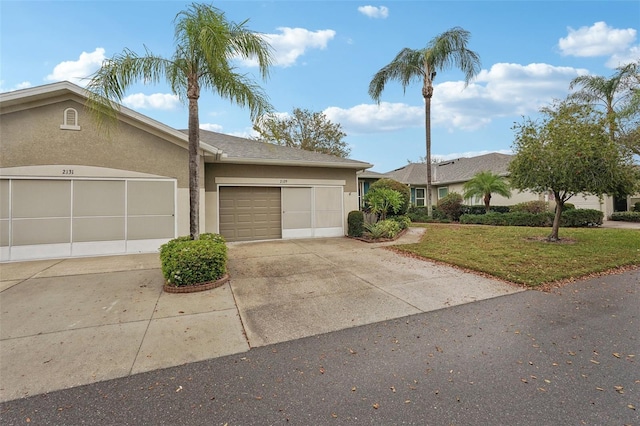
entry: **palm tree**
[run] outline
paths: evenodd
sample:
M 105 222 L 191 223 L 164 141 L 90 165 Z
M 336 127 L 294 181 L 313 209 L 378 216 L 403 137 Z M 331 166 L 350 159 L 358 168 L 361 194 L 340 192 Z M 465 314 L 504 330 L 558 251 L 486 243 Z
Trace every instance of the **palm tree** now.
M 422 95 L 425 101 L 426 161 L 427 165 L 427 208 L 428 216 L 432 217 L 431 188 L 431 99 L 433 95 L 433 82 L 437 72 L 455 66 L 464 72 L 466 86 L 480 70 L 480 59 L 478 54 L 466 48 L 471 33 L 459 27 L 454 27 L 433 38 L 425 48 L 417 50 L 403 48 L 390 63 L 379 70 L 374 76 L 370 83 L 368 92 L 371 97 L 379 103 L 382 92 L 387 82 L 397 80 L 401 83 L 405 92 L 407 86 L 415 81 L 422 81 Z
M 584 75 L 574 78 L 570 84 L 570 89 L 579 89 L 569 95 L 568 99 L 593 104 L 601 104 L 605 109 L 610 139 L 615 140 L 618 129 L 618 119 L 637 112 L 637 106 L 640 95 L 640 77 L 638 73 L 639 63 L 632 63 L 618 67 L 616 73 L 609 78 L 591 75 Z
M 99 128 L 107 122 L 115 122 L 119 105 L 127 89 L 136 82 L 157 83 L 164 80 L 170 85 L 171 89 L 183 102 L 188 100 L 189 185 L 190 199 L 190 235 L 192 239 L 199 239 L 199 187 L 200 165 L 199 142 L 199 114 L 198 105 L 201 89 L 209 89 L 226 99 L 241 106 L 248 106 L 252 119 L 272 110 L 265 93 L 245 75 L 238 73 L 230 62 L 235 59 L 257 59 L 261 77 L 266 80 L 272 60 L 272 51 L 270 46 L 260 34 L 250 31 L 246 27 L 247 19 L 239 24 L 228 22 L 223 12 L 211 6 L 193 3 L 184 11 L 179 12 L 175 19 L 175 50 L 171 58 L 156 56 L 148 50 L 141 56 L 128 49 L 104 62 L 101 68 L 93 75 L 87 87 L 90 107 L 98 121 Z
M 490 202 L 493 192 L 507 198 L 511 198 L 511 192 L 507 183 L 502 177 L 489 171 L 483 171 L 478 173 L 470 180 L 465 183 L 463 187 L 463 198 L 468 199 L 477 196 L 482 196 L 487 214 L 490 210 Z

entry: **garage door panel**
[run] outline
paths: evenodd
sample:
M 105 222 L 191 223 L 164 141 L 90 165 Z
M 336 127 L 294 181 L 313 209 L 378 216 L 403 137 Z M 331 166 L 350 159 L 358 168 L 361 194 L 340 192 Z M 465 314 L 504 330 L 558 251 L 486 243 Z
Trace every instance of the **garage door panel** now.
M 9 180 L 0 180 L 0 219 L 8 219 L 10 216 L 10 191 Z
M 129 217 L 127 224 L 127 239 L 131 240 L 154 239 L 173 238 L 175 231 L 174 218 L 171 216 L 148 216 L 144 217 Z
M 124 216 L 125 212 L 125 181 L 74 181 L 73 196 L 74 200 L 73 207 L 74 217 L 85 216 Z
M 342 227 L 342 213 L 333 211 L 325 211 L 323 212 L 316 212 L 316 227 L 321 228 L 325 228 Z
M 5 247 L 9 246 L 10 241 L 10 221 L 7 219 L 0 219 L 0 247 Z
M 281 238 L 280 188 L 266 187 L 219 187 L 219 207 L 219 232 L 229 241 L 255 240 L 262 239 L 274 239 Z
M 14 180 L 12 183 L 13 187 L 12 192 L 12 218 L 64 217 L 71 217 L 71 181 L 45 180 Z
M 130 215 L 173 215 L 175 210 L 174 185 L 173 181 L 129 181 L 127 189 L 127 213 Z
M 109 241 L 121 240 L 125 239 L 125 217 L 117 217 L 115 218 L 76 218 L 73 222 L 73 242 Z
M 12 245 L 18 246 L 25 245 L 50 244 L 63 243 L 70 243 L 71 237 L 70 226 L 71 228 L 71 218 L 47 218 L 45 219 L 26 219 L 14 220 L 12 224 L 13 228 L 13 238 Z

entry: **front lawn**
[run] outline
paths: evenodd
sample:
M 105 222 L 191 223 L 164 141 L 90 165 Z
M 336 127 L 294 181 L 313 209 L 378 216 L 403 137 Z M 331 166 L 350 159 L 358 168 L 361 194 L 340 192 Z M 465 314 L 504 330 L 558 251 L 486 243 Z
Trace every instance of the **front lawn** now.
M 640 234 L 637 230 L 590 228 L 560 228 L 561 243 L 550 243 L 543 240 L 550 232 L 551 228 L 541 228 L 445 224 L 424 224 L 427 230 L 421 243 L 394 246 L 398 251 L 484 273 L 512 282 L 532 286 L 580 277 L 621 267 L 640 264 Z

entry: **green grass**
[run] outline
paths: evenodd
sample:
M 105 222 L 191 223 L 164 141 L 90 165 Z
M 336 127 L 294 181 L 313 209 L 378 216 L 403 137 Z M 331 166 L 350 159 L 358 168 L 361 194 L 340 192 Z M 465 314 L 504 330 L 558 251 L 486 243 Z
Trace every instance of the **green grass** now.
M 560 228 L 559 235 L 562 242 L 552 243 L 541 240 L 550 234 L 551 228 L 540 228 L 446 224 L 426 224 L 427 231 L 421 243 L 394 246 L 398 250 L 425 258 L 488 274 L 508 281 L 534 287 L 543 284 L 581 277 L 631 265 L 640 265 L 640 232 L 632 229 L 572 228 Z

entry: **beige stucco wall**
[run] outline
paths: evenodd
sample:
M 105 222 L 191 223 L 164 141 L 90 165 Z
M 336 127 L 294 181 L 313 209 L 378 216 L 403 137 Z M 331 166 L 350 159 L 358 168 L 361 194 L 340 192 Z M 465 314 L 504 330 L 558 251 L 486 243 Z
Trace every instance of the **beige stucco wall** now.
M 254 165 L 211 163 L 207 163 L 205 167 L 205 187 L 207 192 L 217 191 L 216 186 L 215 178 L 224 177 L 244 178 L 287 179 L 306 179 L 329 180 L 344 180 L 346 183 L 344 189 L 345 192 L 357 192 L 357 183 L 356 170 L 350 169 L 315 167 L 275 166 L 265 165 Z
M 84 165 L 133 171 L 177 179 L 178 188 L 188 188 L 188 151 L 183 147 L 129 124 L 121 122 L 111 131 L 110 138 L 103 132 L 99 132 L 80 99 L 75 100 L 64 100 L 54 103 L 13 112 L 3 111 L 0 117 L 0 167 L 9 167 L 43 165 Z M 66 108 L 74 108 L 78 113 L 80 130 L 62 130 L 63 113 Z

